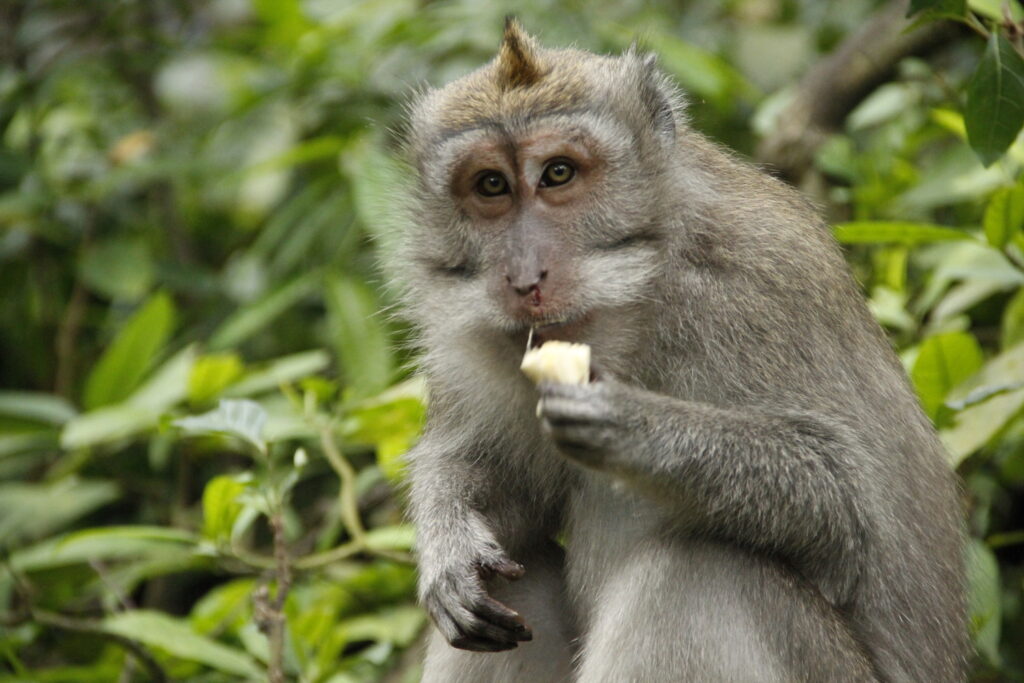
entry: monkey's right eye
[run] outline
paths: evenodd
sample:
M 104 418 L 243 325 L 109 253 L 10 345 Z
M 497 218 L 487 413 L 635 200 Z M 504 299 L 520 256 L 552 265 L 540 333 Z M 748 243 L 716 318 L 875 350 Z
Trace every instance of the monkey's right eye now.
M 507 194 L 509 190 L 508 182 L 502 174 L 497 172 L 485 172 L 478 181 L 475 188 L 478 194 L 487 197 L 492 197 Z

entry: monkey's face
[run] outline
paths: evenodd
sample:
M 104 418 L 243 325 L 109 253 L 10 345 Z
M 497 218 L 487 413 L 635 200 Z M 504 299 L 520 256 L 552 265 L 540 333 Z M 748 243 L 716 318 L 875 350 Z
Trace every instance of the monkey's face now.
M 405 263 L 415 265 L 408 289 L 412 316 L 428 334 L 470 336 L 482 341 L 488 334 L 524 340 L 529 329 L 536 329 L 536 340 L 558 339 L 625 348 L 625 342 L 607 331 L 626 327 L 624 317 L 649 303 L 668 247 L 665 215 L 672 174 L 666 172 L 675 155 L 678 104 L 651 60 L 632 52 L 617 58 L 598 57 L 581 52 L 541 50 L 512 23 L 498 57 L 491 64 L 441 89 L 426 92 L 413 107 L 409 145 L 420 183 L 404 247 Z
M 427 259 L 433 262 L 431 300 L 448 304 L 443 320 L 463 320 L 469 328 L 492 328 L 517 336 L 535 327 L 538 339 L 586 341 L 598 319 L 645 300 L 649 283 L 658 271 L 658 222 L 651 214 L 656 185 L 636 154 L 631 130 L 598 112 L 542 115 L 528 120 L 476 127 L 452 135 L 434 149 L 432 170 L 422 176 L 424 195 L 420 218 L 431 226 Z

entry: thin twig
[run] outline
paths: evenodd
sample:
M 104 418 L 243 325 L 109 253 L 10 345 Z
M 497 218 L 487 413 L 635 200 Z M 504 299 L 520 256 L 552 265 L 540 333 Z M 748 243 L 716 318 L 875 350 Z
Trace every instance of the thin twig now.
M 356 473 L 354 469 L 341 453 L 334 440 L 330 424 L 322 424 L 319 428 L 320 442 L 325 455 L 340 479 L 339 498 L 341 519 L 352 540 L 361 545 L 365 546 L 365 540 L 366 532 L 359 515 L 356 487 Z

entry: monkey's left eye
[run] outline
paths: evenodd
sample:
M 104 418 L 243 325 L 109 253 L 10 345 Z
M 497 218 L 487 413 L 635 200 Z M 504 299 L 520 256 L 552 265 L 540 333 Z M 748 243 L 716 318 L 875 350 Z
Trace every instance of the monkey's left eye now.
M 571 180 L 575 174 L 575 168 L 570 164 L 563 161 L 555 161 L 546 166 L 541 176 L 540 185 L 543 187 L 551 187 L 565 184 Z

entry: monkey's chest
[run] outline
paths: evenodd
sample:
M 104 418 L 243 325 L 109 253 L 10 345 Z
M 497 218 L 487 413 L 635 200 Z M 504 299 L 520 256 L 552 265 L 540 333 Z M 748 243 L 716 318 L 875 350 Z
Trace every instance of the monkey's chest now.
M 594 596 L 600 593 L 599 587 L 628 564 L 637 544 L 649 543 L 665 526 L 661 513 L 653 504 L 631 492 L 605 475 L 586 472 L 581 477 L 570 498 L 566 513 L 567 560 L 566 580 L 570 598 L 585 623 L 590 608 L 584 596 Z

